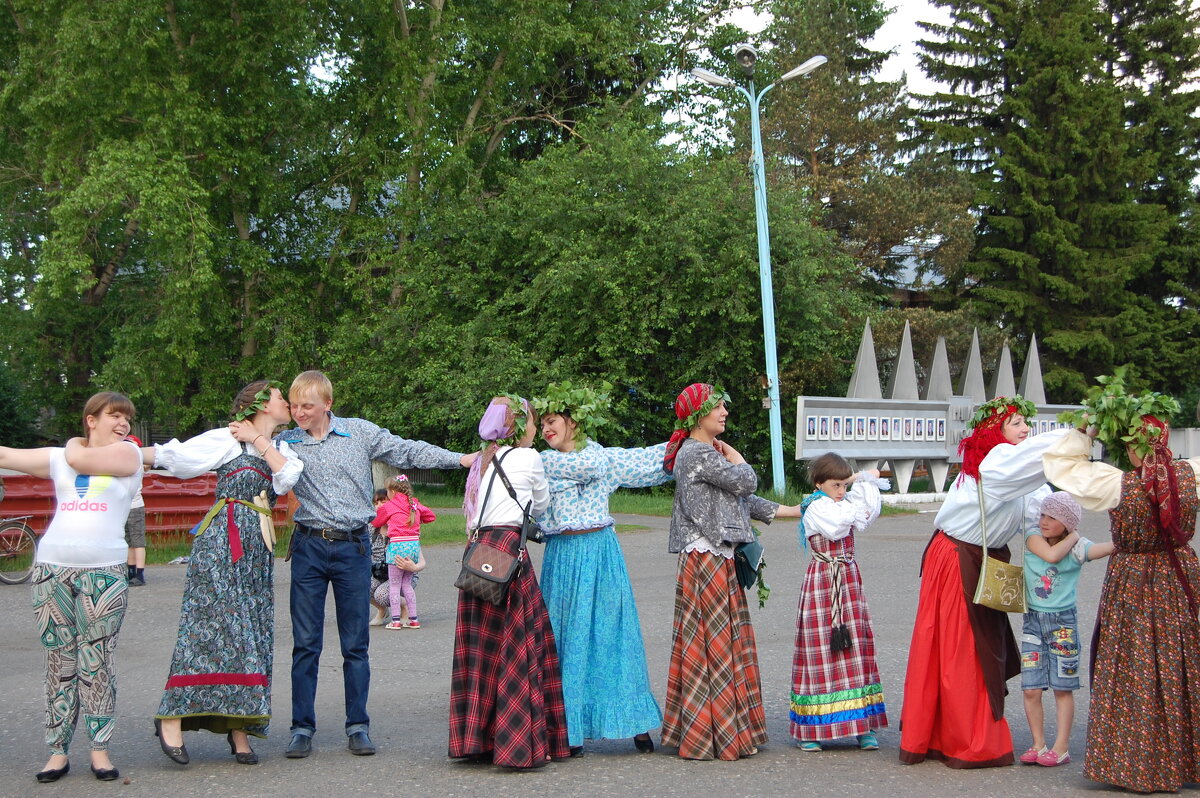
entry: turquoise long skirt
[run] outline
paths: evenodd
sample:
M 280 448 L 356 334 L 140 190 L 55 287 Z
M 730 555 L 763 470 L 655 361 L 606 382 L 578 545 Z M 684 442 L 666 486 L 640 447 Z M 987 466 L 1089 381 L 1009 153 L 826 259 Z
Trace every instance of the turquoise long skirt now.
M 624 739 L 658 728 L 662 722 L 662 712 L 651 691 L 641 629 L 623 554 L 612 525 L 601 530 L 577 535 L 554 535 L 547 538 L 540 583 L 560 656 L 570 746 L 581 746 L 585 739 Z

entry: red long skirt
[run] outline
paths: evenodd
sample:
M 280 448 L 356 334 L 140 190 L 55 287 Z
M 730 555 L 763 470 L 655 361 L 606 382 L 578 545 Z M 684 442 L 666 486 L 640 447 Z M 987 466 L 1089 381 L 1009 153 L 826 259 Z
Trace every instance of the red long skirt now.
M 975 637 L 968 615 L 958 551 L 953 540 L 939 532 L 930 543 L 925 554 L 916 621 L 910 646 L 901 717 L 900 760 L 910 765 L 932 757 L 953 768 L 973 768 L 1009 765 L 1014 761 L 1011 733 L 1005 718 L 994 719 L 982 671 L 976 656 Z
M 494 765 L 526 769 L 543 765 L 549 757 L 568 757 L 569 749 L 560 668 L 553 632 L 544 601 L 527 553 L 522 553 L 522 567 L 510 584 L 504 604 L 497 606 L 460 591 L 456 625 L 451 690 L 449 756 L 456 759 L 491 752 Z M 484 527 L 479 533 L 492 536 L 496 546 L 515 553 L 520 536 L 516 527 Z

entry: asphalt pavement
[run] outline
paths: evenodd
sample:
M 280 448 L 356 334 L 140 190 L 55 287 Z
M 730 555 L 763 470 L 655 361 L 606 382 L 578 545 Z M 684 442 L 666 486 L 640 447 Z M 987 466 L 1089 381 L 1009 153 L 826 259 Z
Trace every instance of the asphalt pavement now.
M 371 628 L 371 735 L 379 750 L 375 757 L 353 757 L 346 748 L 340 656 L 330 596 L 317 699 L 318 727 L 311 758 L 290 761 L 283 756 L 289 736 L 291 628 L 288 612 L 289 566 L 280 559 L 276 566 L 276 637 L 272 724 L 269 739 L 253 741 L 262 761 L 258 766 L 236 765 L 222 736 L 196 732 L 184 735 L 192 763 L 181 768 L 162 755 L 151 728 L 174 645 L 185 566 L 167 565 L 147 567 L 147 586 L 134 588 L 118 646 L 118 725 L 109 750 L 122 778 L 103 784 L 89 774 L 85 734 L 77 730 L 71 772 L 56 784 L 37 784 L 33 776 L 48 758 L 43 739 L 43 653 L 33 630 L 29 586 L 0 586 L 0 796 L 110 795 L 185 798 L 217 794 L 247 796 L 369 795 L 442 796 L 503 796 L 536 793 L 556 796 L 754 796 L 921 796 L 1074 795 L 1106 789 L 1083 778 L 1082 759 L 1088 700 L 1087 687 L 1078 692 L 1070 764 L 1054 769 L 1028 765 L 958 772 L 933 761 L 906 767 L 898 762 L 898 730 L 907 650 L 916 606 L 919 560 L 932 531 L 933 504 L 916 513 L 882 518 L 858 538 L 858 558 L 873 619 L 890 726 L 879 734 L 881 750 L 862 753 L 850 741 L 819 753 L 801 753 L 788 735 L 788 706 L 797 599 L 805 564 L 793 522 L 781 522 L 763 531 L 772 595 L 764 610 L 752 601 L 770 740 L 755 757 L 735 762 L 689 762 L 661 749 L 650 755 L 636 753 L 631 740 L 587 742 L 585 755 L 531 772 L 511 772 L 490 766 L 457 763 L 446 759 L 448 702 L 460 546 L 426 546 L 429 565 L 418 585 L 422 629 L 393 631 Z M 666 552 L 666 518 L 620 516 L 617 521 L 650 528 L 621 535 L 646 642 L 651 681 L 660 703 L 664 697 L 669 656 L 676 558 Z M 1080 582 L 1079 621 L 1087 651 L 1105 566 L 1103 562 L 1086 566 Z M 1031 744 L 1017 679 L 1012 680 L 1006 709 L 1018 754 Z M 1096 540 L 1109 540 L 1105 515 L 1087 512 L 1080 532 Z M 1046 717 L 1054 717 L 1052 697 L 1046 696 Z M 540 569 L 541 546 L 529 546 Z

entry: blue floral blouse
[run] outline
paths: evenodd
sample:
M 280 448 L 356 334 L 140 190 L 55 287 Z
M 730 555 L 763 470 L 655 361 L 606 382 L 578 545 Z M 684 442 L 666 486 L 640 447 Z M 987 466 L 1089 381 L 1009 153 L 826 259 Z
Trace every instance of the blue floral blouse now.
M 551 500 L 549 507 L 537 520 L 546 536 L 568 531 L 600 528 L 614 523 L 608 504 L 609 496 L 619 488 L 640 488 L 663 484 L 673 478 L 662 469 L 666 443 L 644 448 L 607 448 L 589 439 L 584 448 L 565 453 L 550 449 L 540 452 L 550 488 Z

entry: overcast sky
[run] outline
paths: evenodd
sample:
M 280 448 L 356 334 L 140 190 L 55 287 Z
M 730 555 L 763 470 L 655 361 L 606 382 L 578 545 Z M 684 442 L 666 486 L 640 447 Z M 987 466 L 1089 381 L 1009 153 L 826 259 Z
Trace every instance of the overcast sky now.
M 891 0 L 895 9 L 870 46 L 879 51 L 894 50 L 894 54 L 885 64 L 880 77 L 886 80 L 897 79 L 902 72 L 907 74 L 909 91 L 915 93 L 928 93 L 932 85 L 925 77 L 918 66 L 916 41 L 925 34 L 917 25 L 917 21 L 948 21 L 948 16 L 944 9 L 938 8 L 925 0 Z M 765 26 L 767 19 L 743 11 L 732 14 L 731 21 L 745 29 L 753 42 L 753 35 Z

